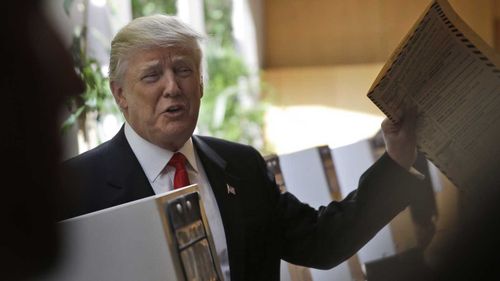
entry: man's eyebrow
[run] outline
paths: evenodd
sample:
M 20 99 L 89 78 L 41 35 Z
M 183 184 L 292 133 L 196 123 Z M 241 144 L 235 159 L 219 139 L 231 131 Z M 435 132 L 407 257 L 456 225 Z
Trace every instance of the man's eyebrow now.
M 161 64 L 160 60 L 151 60 L 153 61 L 149 61 L 142 64 L 139 69 L 139 72 L 144 72 L 148 71 L 157 67 Z
M 190 56 L 186 55 L 179 55 L 172 57 L 172 62 L 181 62 L 194 63 L 194 59 Z

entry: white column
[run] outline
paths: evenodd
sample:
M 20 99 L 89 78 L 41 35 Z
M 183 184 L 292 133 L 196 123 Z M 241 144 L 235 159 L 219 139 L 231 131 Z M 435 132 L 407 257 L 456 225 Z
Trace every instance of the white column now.
M 203 10 L 204 5 L 203 0 L 177 0 L 177 16 L 184 22 L 188 24 L 197 31 L 202 34 L 206 34 L 205 33 L 204 8 Z
M 258 45 L 256 27 L 257 29 L 257 21 L 254 19 L 258 18 L 258 11 L 253 12 L 248 0 L 233 0 L 232 22 L 233 30 L 233 35 L 236 42 L 236 47 L 241 56 L 243 56 L 245 62 L 250 71 L 251 74 L 257 74 L 260 66 Z M 255 10 L 260 6 L 256 4 L 261 1 L 251 1 Z
M 205 28 L 204 5 L 204 0 L 176 0 L 177 13 L 177 17 L 201 34 L 205 36 L 206 32 Z M 204 58 L 202 58 L 202 67 L 203 77 L 206 83 L 207 76 L 206 63 Z M 203 42 L 201 42 L 201 47 L 203 54 L 206 49 Z

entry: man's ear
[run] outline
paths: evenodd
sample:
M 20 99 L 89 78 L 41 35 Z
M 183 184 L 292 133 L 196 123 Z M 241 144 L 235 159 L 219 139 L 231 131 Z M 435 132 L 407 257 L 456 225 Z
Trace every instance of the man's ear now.
M 122 84 L 117 82 L 118 81 L 111 81 L 110 83 L 110 87 L 114 98 L 121 111 L 126 111 L 127 107 L 128 109 L 128 104 L 125 96 Z

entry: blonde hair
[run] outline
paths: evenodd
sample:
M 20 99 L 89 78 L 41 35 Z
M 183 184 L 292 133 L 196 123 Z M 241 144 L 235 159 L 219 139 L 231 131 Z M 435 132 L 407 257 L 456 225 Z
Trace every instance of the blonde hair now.
M 154 15 L 136 18 L 121 29 L 112 40 L 109 70 L 109 75 L 110 81 L 116 81 L 120 82 L 125 70 L 127 63 L 127 59 L 133 51 L 144 49 L 159 47 L 179 47 L 193 50 L 198 69 L 200 68 L 202 54 L 199 42 L 203 36 L 175 17 L 164 15 Z

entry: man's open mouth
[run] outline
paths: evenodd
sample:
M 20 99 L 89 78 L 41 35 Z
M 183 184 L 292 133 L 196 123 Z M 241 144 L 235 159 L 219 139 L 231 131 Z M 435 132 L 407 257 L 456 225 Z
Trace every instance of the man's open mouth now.
M 185 108 L 184 107 L 179 105 L 174 105 L 176 106 L 171 106 L 167 108 L 166 112 L 169 113 L 176 113 L 181 111 Z

